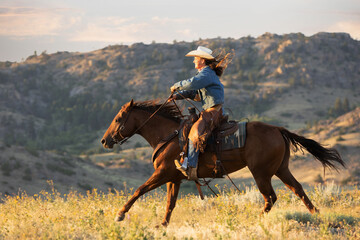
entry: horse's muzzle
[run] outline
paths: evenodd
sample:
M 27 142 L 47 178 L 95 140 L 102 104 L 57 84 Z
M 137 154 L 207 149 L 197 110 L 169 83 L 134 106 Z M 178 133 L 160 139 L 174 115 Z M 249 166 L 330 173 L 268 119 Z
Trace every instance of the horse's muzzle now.
M 115 145 L 115 140 L 114 142 L 112 138 L 109 139 L 109 140 L 105 138 L 104 137 L 101 141 L 101 145 L 102 144 L 104 148 L 111 148 L 109 149 L 113 148 L 114 143 Z

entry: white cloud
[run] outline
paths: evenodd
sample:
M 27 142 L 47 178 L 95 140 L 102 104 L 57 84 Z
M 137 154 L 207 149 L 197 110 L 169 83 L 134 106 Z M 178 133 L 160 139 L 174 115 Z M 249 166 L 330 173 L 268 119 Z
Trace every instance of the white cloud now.
M 180 33 L 178 34 L 186 38 L 195 38 L 196 36 L 196 35 L 192 30 L 188 29 L 182 29 L 178 30 L 175 32 Z
M 352 37 L 353 38 L 360 40 L 360 22 L 352 21 L 341 21 L 329 27 L 328 31 L 333 32 L 344 32 L 349 33 Z
M 151 19 L 154 24 L 160 24 L 164 25 L 175 24 L 186 24 L 190 23 L 195 20 L 188 18 L 174 18 L 162 17 L 154 16 L 156 17 L 152 17 L 152 19 Z
M 102 18 L 92 19 L 91 23 L 88 23 L 85 29 L 78 31 L 71 39 L 71 41 L 82 41 L 80 42 L 94 41 L 112 43 L 117 43 L 121 42 L 125 43 L 134 42 L 150 42 L 154 40 L 164 42 L 169 42 L 175 39 L 182 32 L 186 38 L 191 35 L 190 29 L 182 30 L 184 25 L 192 23 L 190 19 L 178 18 L 179 19 L 153 17 L 149 20 L 144 20 L 140 21 L 134 18 L 106 17 L 108 18 Z
M 13 7 L 0 7 L 0 36 L 19 37 L 39 36 L 50 35 L 59 35 L 61 30 L 68 28 L 73 25 L 78 23 L 81 19 L 77 16 L 69 16 L 68 13 L 72 11 L 71 9 L 53 8 L 54 9 L 42 8 L 35 8 Z
M 105 42 L 109 43 L 124 42 L 134 42 L 139 40 L 138 38 L 139 32 L 144 32 L 150 26 L 146 23 L 138 23 L 116 24 L 120 22 L 126 23 L 126 20 L 121 20 L 117 19 L 119 20 L 114 22 L 100 23 L 101 22 L 93 23 L 89 23 L 85 29 L 81 30 L 72 37 L 69 41 L 82 42 Z

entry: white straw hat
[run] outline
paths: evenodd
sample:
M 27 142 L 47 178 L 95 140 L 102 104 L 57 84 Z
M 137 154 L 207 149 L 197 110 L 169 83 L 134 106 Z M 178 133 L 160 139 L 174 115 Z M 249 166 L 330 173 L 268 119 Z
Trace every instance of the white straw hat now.
M 191 57 L 199 57 L 212 60 L 212 59 L 216 58 L 210 54 L 212 54 L 212 50 L 208 48 L 201 46 L 200 46 L 195 50 L 191 51 L 184 56 Z

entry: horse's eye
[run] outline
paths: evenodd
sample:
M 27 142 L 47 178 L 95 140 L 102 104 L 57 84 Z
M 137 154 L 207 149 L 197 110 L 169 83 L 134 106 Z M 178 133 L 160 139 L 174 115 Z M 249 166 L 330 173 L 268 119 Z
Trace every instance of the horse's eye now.
M 116 119 L 115 122 L 118 123 L 119 123 L 119 119 Z

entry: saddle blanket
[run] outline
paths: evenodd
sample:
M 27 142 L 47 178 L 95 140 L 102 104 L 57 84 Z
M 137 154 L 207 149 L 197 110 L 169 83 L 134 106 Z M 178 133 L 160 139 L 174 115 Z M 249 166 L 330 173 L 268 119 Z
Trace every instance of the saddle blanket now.
M 245 145 L 246 137 L 246 126 L 247 122 L 239 122 L 238 125 L 238 129 L 233 133 L 222 138 L 221 139 L 221 149 L 222 151 L 234 149 L 243 147 Z M 215 152 L 216 150 L 216 143 L 215 139 L 213 135 L 211 135 L 208 140 L 206 150 L 208 151 Z

